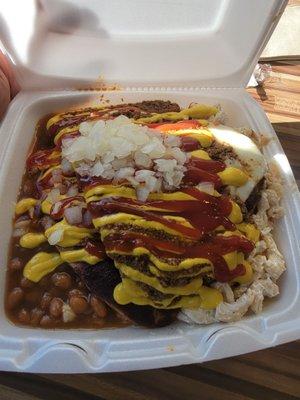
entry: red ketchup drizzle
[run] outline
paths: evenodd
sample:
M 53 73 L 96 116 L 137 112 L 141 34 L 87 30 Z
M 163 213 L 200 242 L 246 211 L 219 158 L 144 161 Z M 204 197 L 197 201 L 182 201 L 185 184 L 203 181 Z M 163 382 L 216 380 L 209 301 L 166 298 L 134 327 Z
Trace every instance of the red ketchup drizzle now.
M 74 196 L 59 201 L 52 205 L 50 213 L 51 217 L 55 219 L 61 219 L 63 216 L 64 211 L 69 205 L 75 201 L 84 202 L 84 198 L 81 196 Z M 54 213 L 54 206 L 56 210 Z
M 72 116 L 66 116 L 62 119 L 56 122 L 49 127 L 48 132 L 49 135 L 53 136 L 57 134 L 58 130 L 69 127 L 69 126 L 76 125 L 84 121 L 88 118 L 89 115 L 83 115 L 85 116 L 79 115 L 74 115 Z
M 53 152 L 59 150 L 56 148 L 52 148 L 54 149 L 40 150 L 35 152 L 28 157 L 27 162 L 28 169 L 37 168 L 42 170 L 52 166 L 58 165 L 61 159 L 61 158 L 60 154 L 52 158 L 50 158 Z
M 181 258 L 198 257 L 209 259 L 213 264 L 216 279 L 221 282 L 231 281 L 234 277 L 245 274 L 245 269 L 244 265 L 238 265 L 234 270 L 230 271 L 222 255 L 234 251 L 241 251 L 247 254 L 253 250 L 253 243 L 243 237 L 235 236 L 227 237 L 221 236 L 211 237 L 209 233 L 222 224 L 227 230 L 235 230 L 235 225 L 227 218 L 233 208 L 229 198 L 225 196 L 215 197 L 191 187 L 180 190 L 196 200 L 172 200 L 168 201 L 160 200 L 149 200 L 144 203 L 132 199 L 120 198 L 109 198 L 90 203 L 88 207 L 93 216 L 97 217 L 117 212 L 125 212 L 140 216 L 146 219 L 159 222 L 194 240 L 191 244 L 182 245 L 150 237 L 139 233 L 129 232 L 112 233 L 104 241 L 106 248 L 112 250 L 129 252 L 138 247 L 145 247 L 159 257 L 177 257 Z M 173 221 L 164 219 L 160 214 L 166 212 L 186 218 L 194 228 L 183 226 Z M 158 210 L 148 211 L 141 209 L 142 206 L 158 207 Z
M 53 183 L 51 182 L 52 176 L 52 175 L 53 174 L 49 173 L 42 178 L 43 179 L 38 179 L 36 183 L 36 185 L 39 191 L 53 187 Z
M 101 119 L 101 116 L 108 112 L 107 111 L 107 110 L 99 112 L 95 111 L 91 113 L 87 112 L 87 114 L 83 115 L 79 115 L 65 116 L 64 118 L 53 124 L 52 124 L 48 130 L 48 134 L 52 136 L 52 135 L 56 135 L 60 129 L 61 129 L 78 125 L 82 122 L 87 121 L 91 121 L 99 119 Z
M 222 186 L 222 181 L 218 175 L 213 173 L 211 173 L 191 165 L 190 167 L 189 165 L 182 180 L 183 184 L 194 186 L 202 182 L 211 182 L 217 190 L 218 189 Z
M 62 140 L 69 139 L 73 139 L 80 136 L 81 135 L 79 131 L 77 129 L 76 131 L 67 133 L 63 135 L 57 140 L 56 145 L 60 147 L 62 144 Z
M 148 220 L 159 222 L 168 227 L 188 237 L 195 239 L 200 239 L 204 234 L 209 232 L 221 225 L 230 230 L 234 230 L 236 226 L 226 217 L 230 214 L 232 207 L 230 200 L 226 196 L 215 197 L 192 188 L 188 188 L 181 190 L 195 198 L 194 202 L 190 200 L 176 201 L 148 201 L 144 203 L 129 199 L 123 198 L 114 199 L 108 198 L 95 202 L 91 202 L 88 207 L 93 216 L 96 217 L 117 212 L 123 212 L 138 215 Z M 165 211 L 170 210 L 172 214 L 184 217 L 190 222 L 193 228 L 187 227 L 174 221 L 164 218 L 160 215 L 161 211 L 157 210 L 151 211 L 145 211 L 140 207 L 146 205 L 161 208 Z
M 162 257 L 177 257 L 183 255 L 186 251 L 186 245 L 182 244 L 181 246 L 172 242 L 166 240 L 153 238 L 142 234 L 143 233 L 129 232 L 118 232 L 107 236 L 104 240 L 104 242 L 106 249 L 116 249 L 126 251 L 131 251 L 137 247 L 144 247 L 152 251 L 152 253 Z
M 98 242 L 100 241 L 95 242 L 88 240 L 86 244 L 84 249 L 90 254 L 99 258 L 100 259 L 104 258 L 106 254 L 105 252 L 105 248 L 103 244 L 104 243 Z
M 211 261 L 214 267 L 215 278 L 220 282 L 227 282 L 238 276 L 245 274 L 245 268 L 241 263 L 234 270 L 229 270 L 227 264 L 222 255 L 234 251 L 242 251 L 247 254 L 251 252 L 253 248 L 253 244 L 245 238 L 237 236 L 226 237 L 222 236 L 217 236 L 214 238 L 207 237 L 206 241 L 189 246 L 181 247 L 170 242 L 161 242 L 157 244 L 155 239 L 132 232 L 121 232 L 110 235 L 105 238 L 104 243 L 107 250 L 116 252 L 120 251 L 130 253 L 137 247 L 142 247 L 146 248 L 153 254 L 158 257 L 165 258 L 175 258 L 180 261 L 186 258 L 205 258 Z
M 195 138 L 187 136 L 180 136 L 181 142 L 180 148 L 184 151 L 187 152 L 189 152 L 200 149 L 201 147 L 200 143 Z
M 155 123 L 145 124 L 150 128 L 155 129 L 161 131 L 159 132 L 163 132 L 176 131 L 186 129 L 195 129 L 201 126 L 200 122 L 196 120 L 189 120 L 185 121 L 181 121 L 174 123 L 167 122 L 159 123 Z
M 80 176 L 78 173 L 77 175 L 77 180 L 80 190 L 84 190 L 87 191 L 92 188 L 99 185 L 107 185 L 112 184 L 112 180 L 110 180 L 100 177 Z
M 202 236 L 202 232 L 195 228 L 192 228 L 181 225 L 174 221 L 169 220 L 164 218 L 163 217 L 152 212 L 145 211 L 127 203 L 124 203 L 119 200 L 115 200 L 111 198 L 107 198 L 96 202 L 92 202 L 88 204 L 88 208 L 94 218 L 109 214 L 112 214 L 116 212 L 122 212 L 131 214 L 138 215 L 147 220 L 159 222 L 167 227 L 183 234 L 190 238 L 197 239 Z
M 225 163 L 219 161 L 202 159 L 197 157 L 192 156 L 186 165 L 187 167 L 192 166 L 198 168 L 202 170 L 208 171 L 213 173 L 217 173 L 223 171 L 226 167 Z

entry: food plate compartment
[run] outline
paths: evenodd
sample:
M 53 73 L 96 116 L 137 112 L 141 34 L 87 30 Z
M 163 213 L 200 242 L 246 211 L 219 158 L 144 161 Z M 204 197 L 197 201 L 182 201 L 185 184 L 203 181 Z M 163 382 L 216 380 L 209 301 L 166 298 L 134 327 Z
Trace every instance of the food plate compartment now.
M 56 112 L 73 107 L 79 107 L 83 104 L 99 104 L 100 100 L 108 100 L 112 103 L 131 102 L 143 100 L 160 99 L 175 101 L 185 108 L 192 102 L 201 102 L 209 104 L 220 104 L 228 116 L 227 124 L 234 127 L 249 126 L 272 140 L 265 148 L 266 158 L 277 163 L 284 180 L 284 193 L 283 204 L 286 214 L 276 227 L 275 234 L 278 245 L 284 256 L 287 264 L 287 270 L 279 282 L 281 294 L 272 301 L 266 301 L 262 314 L 246 316 L 243 320 L 233 324 L 216 324 L 205 326 L 194 326 L 178 322 L 168 327 L 152 330 L 136 327 L 117 329 L 89 330 L 47 330 L 16 327 L 6 319 L 4 312 L 3 295 L 0 300 L 0 369 L 5 370 L 36 372 L 105 372 L 154 368 L 199 362 L 236 355 L 272 346 L 300 338 L 300 319 L 298 311 L 300 304 L 299 284 L 300 280 L 298 267 L 300 260 L 298 241 L 296 232 L 300 230 L 299 205 L 299 193 L 290 166 L 273 129 L 259 105 L 242 89 L 202 89 L 192 90 L 184 89 L 178 90 L 133 90 L 104 92 L 100 93 L 91 91 L 24 92 L 18 95 L 11 105 L 0 132 L 0 160 L 1 164 L 0 179 L 0 239 L 2 243 L 0 281 L 2 292 L 4 294 L 7 252 L 12 229 L 11 223 L 16 199 L 24 168 L 26 156 L 34 134 L 35 124 L 41 117 L 50 112 Z

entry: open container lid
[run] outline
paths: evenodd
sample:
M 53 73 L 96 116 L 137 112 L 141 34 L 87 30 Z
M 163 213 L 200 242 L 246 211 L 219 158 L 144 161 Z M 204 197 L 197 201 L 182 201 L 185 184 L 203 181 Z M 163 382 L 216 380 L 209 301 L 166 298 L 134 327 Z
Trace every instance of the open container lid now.
M 52 89 L 96 86 L 95 82 L 101 78 L 108 84 L 117 84 L 127 87 L 151 86 L 170 87 L 245 87 L 262 50 L 273 30 L 286 4 L 287 0 L 253 0 L 249 1 L 233 0 L 89 0 L 44 0 L 10 1 L 0 0 L 0 39 L 16 68 L 18 79 L 23 89 Z

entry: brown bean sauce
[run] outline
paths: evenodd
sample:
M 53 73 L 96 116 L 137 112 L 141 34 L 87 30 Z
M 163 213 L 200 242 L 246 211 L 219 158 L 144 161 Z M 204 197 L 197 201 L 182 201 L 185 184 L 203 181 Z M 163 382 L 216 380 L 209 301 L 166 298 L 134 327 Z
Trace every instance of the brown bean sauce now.
M 15 324 L 43 328 L 85 328 L 122 327 L 128 325 L 128 322 L 98 299 L 91 296 L 71 267 L 66 263 L 61 265 L 37 283 L 32 282 L 23 277 L 23 269 L 27 261 L 40 251 L 53 251 L 53 247 L 46 243 L 34 249 L 24 249 L 19 244 L 19 238 L 12 238 L 10 245 L 6 278 L 5 309 L 7 317 Z M 53 138 L 50 138 L 46 131 L 46 124 L 51 115 L 47 115 L 38 122 L 35 137 L 30 152 L 53 148 Z M 18 198 L 31 197 L 38 197 L 35 183 L 39 173 L 26 169 L 22 181 Z M 69 305 L 76 316 L 72 321 L 64 322 L 61 308 L 64 303 Z M 30 232 L 36 232 L 42 231 L 38 210 L 37 214 L 30 222 Z

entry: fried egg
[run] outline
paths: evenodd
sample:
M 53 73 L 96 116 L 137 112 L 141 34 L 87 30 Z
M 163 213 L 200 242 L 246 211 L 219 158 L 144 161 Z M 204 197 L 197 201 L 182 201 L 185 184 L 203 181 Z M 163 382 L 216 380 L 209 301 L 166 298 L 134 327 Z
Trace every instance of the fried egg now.
M 237 156 L 237 158 L 229 157 L 224 161 L 228 166 L 232 166 L 243 169 L 243 171 L 247 173 L 249 177 L 248 181 L 243 186 L 237 187 L 230 186 L 231 194 L 238 196 L 241 200 L 245 202 L 255 187 L 264 176 L 267 170 L 267 163 L 262 153 L 252 139 L 228 126 L 220 125 L 216 126 L 212 125 L 209 128 L 217 142 L 229 146 L 231 146 L 234 152 Z

